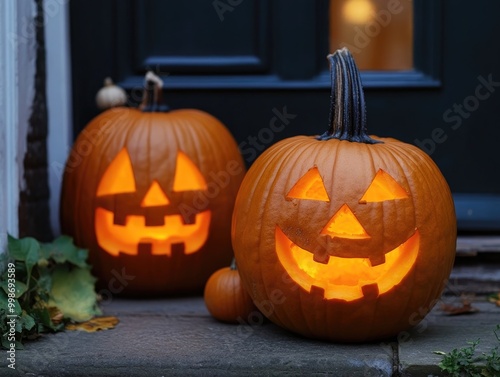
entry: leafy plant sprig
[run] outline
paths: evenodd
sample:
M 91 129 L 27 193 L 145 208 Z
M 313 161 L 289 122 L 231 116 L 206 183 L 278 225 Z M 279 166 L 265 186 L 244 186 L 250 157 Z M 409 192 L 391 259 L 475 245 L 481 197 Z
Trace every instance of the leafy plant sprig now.
M 498 345 L 491 349 L 489 353 L 483 352 L 481 356 L 476 356 L 476 348 L 480 341 L 480 339 L 468 343 L 468 347 L 457 348 L 448 353 L 440 351 L 433 352 L 443 356 L 442 361 L 438 364 L 442 372 L 446 373 L 447 376 L 456 377 L 496 377 L 500 376 L 500 354 Z M 500 325 L 497 325 L 494 332 L 496 338 L 500 343 Z
M 29 237 L 17 239 L 9 235 L 7 248 L 6 252 L 0 255 L 0 321 L 1 343 L 4 348 L 10 348 L 11 343 L 15 343 L 16 348 L 21 348 L 24 340 L 38 337 L 40 333 L 60 331 L 68 321 L 84 321 L 100 313 L 97 303 L 97 296 L 94 288 L 96 279 L 91 275 L 90 267 L 87 263 L 88 251 L 75 246 L 71 237 L 61 236 L 50 243 L 40 243 L 36 239 Z M 12 334 L 11 325 L 15 321 L 15 334 Z

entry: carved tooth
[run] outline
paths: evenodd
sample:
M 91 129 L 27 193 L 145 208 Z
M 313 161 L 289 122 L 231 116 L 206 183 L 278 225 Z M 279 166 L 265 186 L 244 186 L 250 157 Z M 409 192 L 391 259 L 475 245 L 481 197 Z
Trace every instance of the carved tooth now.
M 361 287 L 363 294 L 365 299 L 376 299 L 379 295 L 379 291 L 378 284 L 376 283 L 371 283 L 373 284 L 368 284 Z
M 330 257 L 326 252 L 322 253 L 314 253 L 313 256 L 313 260 L 318 263 L 327 264 L 328 264 Z
M 127 216 L 125 212 L 114 212 L 113 215 L 113 224 L 116 225 L 122 226 L 126 226 L 126 224 Z
M 191 225 L 196 224 L 196 213 L 191 213 L 187 214 L 181 215 L 182 221 L 184 225 Z
M 324 298 L 325 293 L 325 289 L 324 288 L 313 285 L 312 285 L 310 289 L 310 294 L 313 296 L 318 296 L 322 298 Z
M 151 255 L 152 253 L 152 244 L 150 243 L 139 243 L 138 246 L 138 254 L 141 255 Z
M 161 226 L 165 225 L 165 220 L 169 221 L 168 220 L 168 217 L 166 217 L 160 214 L 156 213 L 149 213 L 145 218 L 145 225 L 148 226 Z
M 369 259 L 372 267 L 373 267 L 386 263 L 385 254 L 378 254 L 378 255 L 370 257 Z
M 171 254 L 172 256 L 179 255 L 184 255 L 185 253 L 185 245 L 182 241 L 181 243 L 175 243 L 171 244 Z

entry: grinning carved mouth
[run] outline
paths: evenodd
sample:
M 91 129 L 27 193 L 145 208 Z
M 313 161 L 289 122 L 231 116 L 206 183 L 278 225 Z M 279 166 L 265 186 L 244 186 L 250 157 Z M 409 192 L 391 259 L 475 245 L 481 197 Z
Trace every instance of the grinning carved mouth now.
M 211 215 L 210 211 L 206 211 L 196 214 L 194 224 L 184 224 L 181 215 L 170 215 L 164 217 L 164 225 L 158 226 L 145 226 L 145 216 L 130 215 L 126 217 L 125 225 L 118 225 L 114 224 L 114 213 L 98 206 L 95 213 L 95 228 L 97 240 L 100 247 L 113 256 L 118 256 L 120 252 L 131 255 L 138 255 L 138 245 L 142 243 L 147 243 L 151 245 L 151 251 L 152 255 L 171 255 L 171 248 L 173 244 L 184 243 L 184 254 L 192 254 L 198 251 L 205 243 L 208 237 L 209 227 Z
M 385 263 L 373 266 L 368 258 L 345 258 L 330 256 L 327 264 L 315 262 L 312 253 L 297 246 L 286 236 L 279 226 L 275 228 L 276 251 L 280 262 L 292 279 L 305 290 L 309 292 L 315 287 L 323 290 L 323 297 L 328 300 L 335 299 L 350 301 L 365 297 L 374 297 L 387 292 L 402 281 L 412 268 L 418 255 L 420 236 L 418 228 L 414 234 L 398 247 L 385 254 Z

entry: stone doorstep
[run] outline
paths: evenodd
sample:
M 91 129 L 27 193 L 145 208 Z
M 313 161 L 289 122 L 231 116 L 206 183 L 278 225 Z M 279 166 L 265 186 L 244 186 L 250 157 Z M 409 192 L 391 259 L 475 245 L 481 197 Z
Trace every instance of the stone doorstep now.
M 114 300 L 103 307 L 105 315 L 116 315 L 121 321 L 115 329 L 90 334 L 82 332 L 67 331 L 62 333 L 44 335 L 40 340 L 28 343 L 25 350 L 17 351 L 16 372 L 5 368 L 5 358 L 0 362 L 1 376 L 45 376 L 49 377 L 70 376 L 170 376 L 174 375 L 215 376 L 247 376 L 314 375 L 342 377 L 371 376 L 392 376 L 399 363 L 399 372 L 404 376 L 440 376 L 437 365 L 442 358 L 432 351 L 449 351 L 466 345 L 467 341 L 481 338 L 479 352 L 488 350 L 498 343 L 494 336 L 493 330 L 500 321 L 500 309 L 484 299 L 473 304 L 481 310 L 474 314 L 458 316 L 446 316 L 437 307 L 416 327 L 407 333 L 400 334 L 399 345 L 382 343 L 350 345 L 329 343 L 301 338 L 267 322 L 255 326 L 222 324 L 209 316 L 201 297 L 158 300 Z M 447 303 L 460 301 L 456 298 L 444 297 Z
M 457 237 L 457 256 L 473 256 L 479 253 L 490 252 L 500 252 L 500 236 L 464 236 L 462 235 Z

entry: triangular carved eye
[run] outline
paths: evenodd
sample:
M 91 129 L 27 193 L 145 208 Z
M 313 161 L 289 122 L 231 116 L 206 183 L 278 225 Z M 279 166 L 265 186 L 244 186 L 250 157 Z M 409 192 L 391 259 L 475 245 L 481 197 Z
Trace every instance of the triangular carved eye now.
M 123 148 L 116 156 L 108 166 L 100 181 L 97 191 L 97 196 L 109 195 L 125 193 L 132 193 L 136 191 L 135 180 L 131 160 L 126 148 Z
M 390 175 L 381 169 L 379 170 L 368 188 L 361 199 L 359 203 L 380 202 L 390 200 L 392 200 L 408 198 L 408 194 L 404 188 Z
M 186 191 L 207 190 L 207 184 L 202 174 L 198 168 L 193 162 L 184 152 L 179 151 L 177 157 L 176 167 L 174 180 L 173 187 L 173 191 L 178 192 L 182 191 Z
M 323 180 L 319 173 L 317 167 L 313 167 L 306 172 L 296 183 L 288 193 L 286 196 L 287 199 L 293 199 L 291 198 L 302 199 L 317 200 L 322 201 L 329 202 L 330 200 L 324 185 Z

